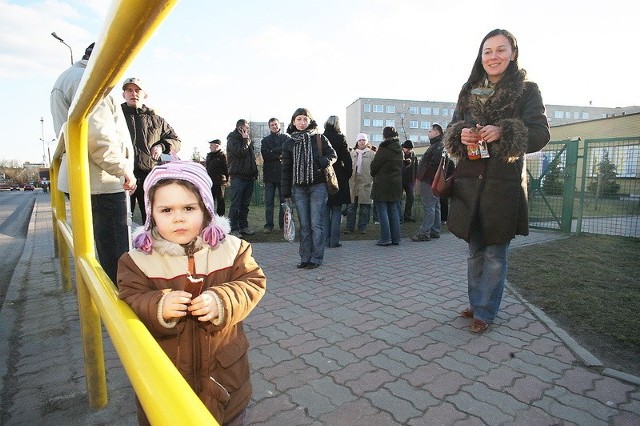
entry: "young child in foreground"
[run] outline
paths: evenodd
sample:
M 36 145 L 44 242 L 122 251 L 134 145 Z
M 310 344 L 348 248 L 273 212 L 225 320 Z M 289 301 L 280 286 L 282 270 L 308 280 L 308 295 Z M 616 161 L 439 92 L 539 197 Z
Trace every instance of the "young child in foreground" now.
M 134 236 L 134 248 L 119 259 L 118 278 L 119 297 L 128 303 L 146 326 L 198 396 L 221 425 L 242 425 L 252 392 L 249 376 L 248 343 L 242 323 L 263 296 L 266 289 L 265 275 L 252 256 L 250 243 L 229 235 L 230 228 L 227 220 L 216 215 L 211 190 L 212 183 L 203 165 L 189 161 L 175 161 L 154 168 L 144 182 L 145 203 L 147 215 L 144 231 Z M 150 423 L 137 400 L 139 424 Z

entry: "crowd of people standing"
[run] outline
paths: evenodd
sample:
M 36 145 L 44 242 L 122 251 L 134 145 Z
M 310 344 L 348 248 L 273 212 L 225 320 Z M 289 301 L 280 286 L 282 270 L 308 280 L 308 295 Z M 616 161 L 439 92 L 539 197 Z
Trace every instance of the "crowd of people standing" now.
M 468 307 L 459 314 L 471 320 L 469 331 L 483 334 L 495 319 L 502 299 L 508 265 L 507 253 L 511 239 L 528 233 L 525 154 L 541 150 L 551 138 L 538 85 L 526 80 L 526 72 L 518 66 L 519 49 L 514 35 L 498 28 L 483 38 L 469 78 L 461 88 L 451 123 L 446 130 L 434 123 L 428 134 L 430 145 L 418 162 L 412 140 L 401 142 L 395 127 L 384 127 L 378 147 L 370 144 L 368 134 L 358 133 L 353 148 L 341 130 L 339 118 L 332 114 L 321 129 L 308 108 L 296 108 L 283 134 L 279 119 L 272 118 L 260 149 L 265 189 L 265 234 L 284 227 L 283 211 L 274 203 L 295 205 L 299 230 L 299 269 L 316 269 L 323 264 L 325 248 L 340 248 L 341 223 L 346 215 L 345 233 L 367 233 L 372 205 L 379 224 L 378 246 L 387 247 L 401 244 L 401 222 L 414 222 L 413 207 L 416 183 L 419 189 L 423 213 L 420 229 L 410 240 L 420 242 L 439 238 L 444 219 L 453 235 L 468 242 Z M 120 290 L 119 297 L 130 305 L 195 389 L 202 389 L 203 402 L 221 424 L 244 424 L 251 388 L 249 380 L 248 344 L 241 324 L 266 292 L 266 277 L 251 254 L 251 246 L 244 238 L 256 233 L 249 225 L 249 209 L 259 170 L 249 122 L 241 118 L 227 137 L 225 153 L 220 139 L 211 140 L 205 166 L 176 158 L 182 143 L 171 126 L 143 103 L 147 96 L 146 87 L 139 78 L 128 78 L 122 86 L 124 102 L 119 108 L 111 96 L 106 96 L 91 113 L 88 122 L 88 148 L 93 227 L 97 254 L 103 269 Z M 83 59 L 61 74 L 51 93 L 51 106 L 56 132 L 62 127 L 94 46 L 87 47 Z M 447 215 L 442 217 L 441 201 L 431 189 L 444 150 L 456 161 L 455 181 Z M 127 251 L 126 198 L 129 191 L 133 207 L 138 202 L 143 224 L 133 239 L 133 248 Z M 71 188 L 64 157 L 58 188 L 68 194 Z M 339 189 L 333 192 L 327 185 L 330 168 L 335 172 Z M 230 208 L 225 218 L 224 188 L 230 188 Z M 139 405 L 139 423 L 149 424 L 143 409 Z M 193 373 L 205 369 L 211 373 L 204 376 Z M 224 358 L 229 365 L 223 367 L 219 359 Z

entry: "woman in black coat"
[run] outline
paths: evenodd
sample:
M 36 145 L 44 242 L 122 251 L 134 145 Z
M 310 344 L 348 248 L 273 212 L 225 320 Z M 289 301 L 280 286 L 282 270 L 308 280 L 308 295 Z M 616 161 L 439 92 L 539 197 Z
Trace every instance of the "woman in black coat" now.
M 507 271 L 507 253 L 510 242 L 516 235 L 528 235 L 528 211 L 525 154 L 538 151 L 548 143 L 550 135 L 541 94 L 536 84 L 525 80 L 526 72 L 519 68 L 516 38 L 506 30 L 496 29 L 487 34 L 482 41 L 469 79 L 462 87 L 452 120 L 445 134 L 445 147 L 452 157 L 457 158 L 456 176 L 447 225 L 452 233 L 469 243 L 468 273 L 468 290 L 470 306 L 460 314 L 473 320 L 469 329 L 475 333 L 483 333 L 495 319 L 501 302 Z
M 340 227 L 342 215 L 342 206 L 351 202 L 349 182 L 352 172 L 352 160 L 346 139 L 341 130 L 338 116 L 333 115 L 328 118 L 324 125 L 324 135 L 329 141 L 335 151 L 337 156 L 337 160 L 333 165 L 337 178 L 339 186 L 339 192 L 328 195 L 326 218 L 326 243 L 327 247 L 341 247 L 339 240 L 340 234 Z

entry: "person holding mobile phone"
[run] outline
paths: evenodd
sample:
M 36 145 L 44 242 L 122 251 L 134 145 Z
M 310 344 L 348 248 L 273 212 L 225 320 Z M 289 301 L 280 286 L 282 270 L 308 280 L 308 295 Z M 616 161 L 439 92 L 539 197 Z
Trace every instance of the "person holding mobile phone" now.
M 250 137 L 250 129 L 249 122 L 243 118 L 236 122 L 236 129 L 227 136 L 227 154 L 228 172 L 230 180 L 230 186 L 231 200 L 229 212 L 229 218 L 231 225 L 231 234 L 238 237 L 255 234 L 254 230 L 249 227 L 248 220 L 249 207 L 253 192 L 254 183 L 258 175 L 254 144 Z

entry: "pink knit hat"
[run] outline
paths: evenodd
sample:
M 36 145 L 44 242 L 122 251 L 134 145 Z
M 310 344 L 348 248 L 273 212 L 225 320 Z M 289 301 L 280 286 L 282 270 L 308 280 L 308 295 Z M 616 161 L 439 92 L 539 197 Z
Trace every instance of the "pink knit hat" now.
M 173 161 L 154 167 L 146 178 L 143 185 L 145 202 L 146 218 L 144 226 L 144 232 L 140 233 L 134 237 L 133 243 L 134 247 L 146 253 L 151 253 L 153 242 L 151 235 L 151 203 L 149 197 L 149 190 L 161 180 L 170 179 L 177 179 L 187 181 L 193 184 L 197 189 L 202 200 L 212 219 L 210 223 L 201 231 L 201 236 L 206 243 L 212 247 L 216 247 L 221 241 L 225 239 L 226 235 L 223 229 L 215 223 L 216 214 L 215 216 L 214 202 L 211 190 L 212 182 L 205 169 L 201 164 L 191 161 Z

